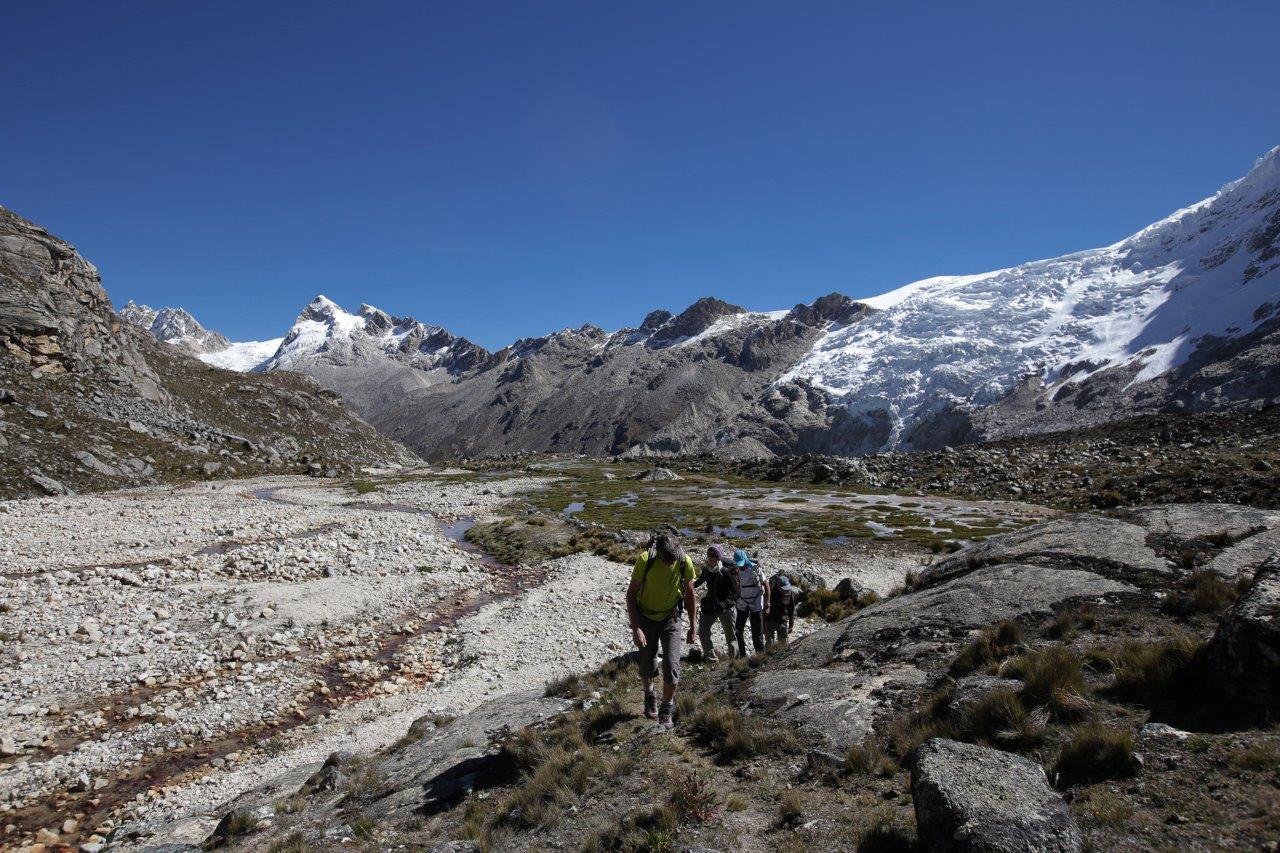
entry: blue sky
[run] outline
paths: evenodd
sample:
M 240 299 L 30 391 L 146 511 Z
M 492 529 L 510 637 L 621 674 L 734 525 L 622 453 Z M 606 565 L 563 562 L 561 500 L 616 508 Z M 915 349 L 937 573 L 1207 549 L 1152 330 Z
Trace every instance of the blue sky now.
M 1112 242 L 1237 178 L 1280 139 L 1274 60 L 1280 8 L 1276 2 L 972 3 L 761 3 L 736 1 L 688 3 L 303 3 L 41 2 L 7 8 L 0 46 L 7 83 L 1 129 L 0 202 L 67 239 L 99 266 L 112 299 L 187 306 L 207 325 L 238 339 L 277 337 L 316 292 L 353 308 L 362 302 L 441 324 L 489 347 L 588 321 L 611 329 L 636 323 L 653 307 L 677 309 L 708 293 L 756 309 L 782 308 L 834 290 L 868 296 L 930 275 L 977 272 Z

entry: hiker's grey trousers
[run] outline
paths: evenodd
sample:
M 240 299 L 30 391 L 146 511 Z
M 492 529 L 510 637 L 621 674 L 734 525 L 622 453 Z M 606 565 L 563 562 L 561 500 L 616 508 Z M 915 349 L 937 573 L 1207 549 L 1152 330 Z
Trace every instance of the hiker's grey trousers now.
M 657 675 L 656 657 L 660 647 L 663 657 L 661 669 L 664 683 L 675 685 L 680 681 L 680 660 L 683 650 L 683 636 L 680 630 L 680 610 L 676 610 L 665 620 L 660 622 L 648 619 L 643 614 L 639 614 L 639 626 L 644 634 L 645 645 L 639 652 L 639 670 L 642 678 L 651 679 Z

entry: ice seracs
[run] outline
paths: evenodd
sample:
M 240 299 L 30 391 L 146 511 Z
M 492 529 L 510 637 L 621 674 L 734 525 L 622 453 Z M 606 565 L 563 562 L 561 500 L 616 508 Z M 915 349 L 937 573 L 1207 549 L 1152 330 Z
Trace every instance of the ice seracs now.
M 1267 317 L 1258 307 L 1280 300 L 1280 150 L 1266 153 L 1247 176 L 1223 187 L 1216 195 L 1182 210 L 1114 245 L 978 275 L 934 277 L 863 301 L 881 311 L 858 323 L 830 331 L 782 380 L 806 380 L 838 397 L 855 413 L 886 412 L 895 426 L 886 446 L 902 443 L 914 424 L 948 406 L 980 407 L 997 401 L 1030 373 L 1041 377 L 1051 393 L 1056 385 L 1080 382 L 1100 370 L 1131 364 L 1138 368 L 1132 382 L 1147 380 L 1183 364 L 1206 336 L 1231 337 L 1248 333 Z

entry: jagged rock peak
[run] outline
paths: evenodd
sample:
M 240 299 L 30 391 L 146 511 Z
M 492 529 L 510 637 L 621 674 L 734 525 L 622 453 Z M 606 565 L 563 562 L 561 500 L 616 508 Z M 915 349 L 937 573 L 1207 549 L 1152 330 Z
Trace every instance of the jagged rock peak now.
M 847 325 L 868 316 L 874 310 L 864 303 L 858 302 L 841 293 L 835 292 L 815 299 L 810 305 L 798 304 L 787 314 L 788 318 L 811 326 L 822 326 L 830 324 Z
M 655 342 L 675 341 L 683 338 L 692 337 L 705 331 L 721 317 L 746 313 L 746 309 L 713 297 L 702 297 L 678 315 L 670 319 L 655 331 L 653 338 Z

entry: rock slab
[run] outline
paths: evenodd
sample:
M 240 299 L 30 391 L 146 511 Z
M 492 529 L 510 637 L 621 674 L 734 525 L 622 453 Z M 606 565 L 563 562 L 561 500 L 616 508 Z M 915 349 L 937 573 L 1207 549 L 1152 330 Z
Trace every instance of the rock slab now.
M 1082 836 L 1065 802 L 1049 785 L 1041 767 L 1025 758 L 988 748 L 935 737 L 920 747 L 912 774 L 912 787 L 921 849 L 929 851 L 966 851 L 997 853 L 1081 851 L 1083 847 Z

